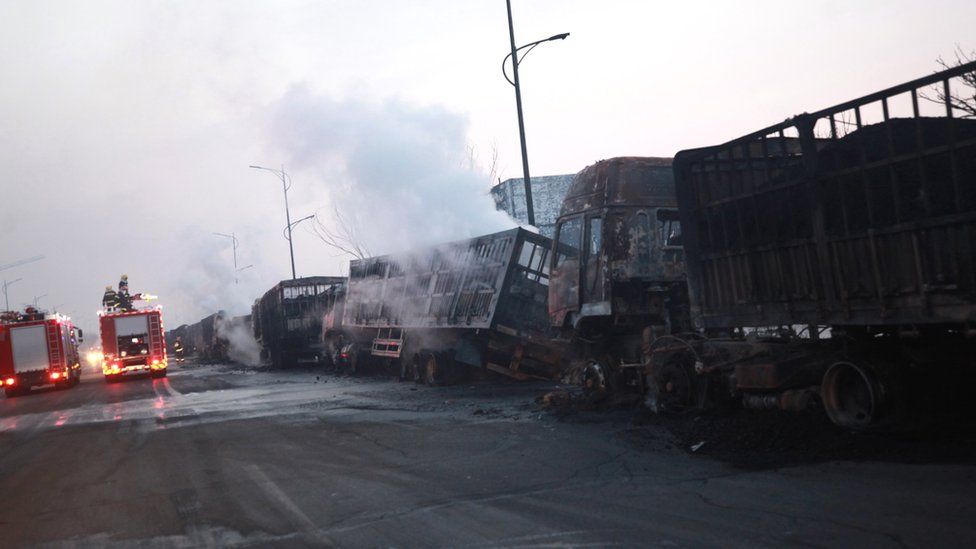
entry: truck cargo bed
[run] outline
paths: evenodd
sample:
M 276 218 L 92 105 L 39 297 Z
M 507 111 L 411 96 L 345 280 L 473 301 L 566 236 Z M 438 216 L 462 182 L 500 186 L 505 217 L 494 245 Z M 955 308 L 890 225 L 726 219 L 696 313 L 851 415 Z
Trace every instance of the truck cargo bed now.
M 976 322 L 976 123 L 957 108 L 934 99 L 938 93 L 963 85 L 959 76 L 976 70 L 974 62 L 811 114 L 805 114 L 721 145 L 680 152 L 675 159 L 675 172 L 693 299 L 708 328 L 802 324 L 841 325 L 905 325 Z

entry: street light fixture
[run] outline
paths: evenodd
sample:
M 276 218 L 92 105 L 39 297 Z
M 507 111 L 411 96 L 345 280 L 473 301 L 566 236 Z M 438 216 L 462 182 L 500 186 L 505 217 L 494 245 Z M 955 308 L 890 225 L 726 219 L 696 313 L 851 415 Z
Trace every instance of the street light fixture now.
M 229 238 L 232 240 L 233 256 L 233 260 L 235 276 L 235 284 L 239 283 L 235 275 L 238 271 L 237 266 L 237 250 L 239 246 L 239 241 L 234 233 L 228 234 L 216 232 L 212 234 L 219 236 Z
M 545 39 L 536 41 L 516 48 L 511 5 L 511 0 L 506 0 L 510 35 L 511 51 L 504 59 L 502 65 L 503 74 L 507 80 L 515 89 L 523 169 L 523 179 L 525 191 L 528 225 L 535 226 L 534 209 L 533 204 L 524 125 L 518 69 L 519 63 L 532 49 L 540 43 L 557 40 L 562 40 L 568 37 L 569 33 L 557 34 Z M 513 79 L 509 79 L 505 69 L 505 64 L 509 58 L 513 58 Z M 526 48 L 530 48 L 520 58 L 517 52 Z
M 290 215 L 288 203 L 288 191 L 291 186 L 291 182 L 290 177 L 286 174 L 283 165 L 280 170 L 254 165 L 250 165 L 249 168 L 268 171 L 275 174 L 281 179 L 284 195 L 288 236 L 292 276 L 293 280 L 297 278 L 296 274 L 295 265 L 293 245 L 291 235 L 292 223 L 290 219 Z
M 8 290 L 9 286 L 17 282 L 22 280 L 22 278 L 19 278 L 11 281 L 3 280 L 3 289 L 5 301 L 5 310 L 10 311 L 9 305 Z
M 311 219 L 315 217 L 314 213 L 313 215 L 306 216 L 291 223 L 288 227 L 284 228 L 282 232 L 283 236 L 286 240 L 290 240 L 290 229 L 292 229 L 302 222 L 306 220 Z

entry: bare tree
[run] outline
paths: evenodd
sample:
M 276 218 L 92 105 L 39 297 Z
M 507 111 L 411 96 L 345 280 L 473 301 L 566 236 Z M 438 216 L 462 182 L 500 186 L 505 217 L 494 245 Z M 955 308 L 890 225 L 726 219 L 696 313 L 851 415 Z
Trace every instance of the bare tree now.
M 319 213 L 315 214 L 312 227 L 315 234 L 327 245 L 345 255 L 350 255 L 358 259 L 364 259 L 371 256 L 368 248 L 365 244 L 361 234 L 360 228 L 356 220 L 343 214 L 337 205 L 333 205 L 332 223 L 328 224 L 321 219 Z
M 499 161 L 499 154 L 497 144 L 493 143 L 491 149 L 491 157 L 488 165 L 484 167 L 490 187 L 495 185 L 499 171 L 498 163 Z M 480 163 L 480 159 L 475 146 L 468 143 L 467 148 L 466 168 L 473 172 L 481 171 L 482 167 Z
M 940 85 L 936 86 L 934 97 L 925 94 L 921 94 L 924 99 L 937 103 L 944 104 L 948 103 L 955 109 L 961 111 L 963 118 L 976 118 L 976 72 L 968 72 L 958 77 L 962 85 L 951 89 L 947 99 L 944 88 Z M 946 61 L 941 55 L 936 62 L 944 69 L 950 69 L 976 60 L 976 50 L 967 53 L 957 44 L 954 54 L 956 61 Z

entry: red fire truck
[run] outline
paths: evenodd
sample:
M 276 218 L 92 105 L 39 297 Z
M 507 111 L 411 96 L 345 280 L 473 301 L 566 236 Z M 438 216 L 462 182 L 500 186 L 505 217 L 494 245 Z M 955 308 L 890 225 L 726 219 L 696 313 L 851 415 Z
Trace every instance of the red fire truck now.
M 103 361 L 102 369 L 106 382 L 111 383 L 119 380 L 126 375 L 150 373 L 153 377 L 165 377 L 167 372 L 167 356 L 160 307 L 130 311 L 118 312 L 103 311 L 99 313 Z
M 0 315 L 0 381 L 8 398 L 29 393 L 32 386 L 53 385 L 66 388 L 79 384 L 81 373 L 78 345 L 82 340 L 82 331 L 74 327 L 69 318 L 58 314 L 48 314 L 29 310 L 24 313 L 7 312 Z

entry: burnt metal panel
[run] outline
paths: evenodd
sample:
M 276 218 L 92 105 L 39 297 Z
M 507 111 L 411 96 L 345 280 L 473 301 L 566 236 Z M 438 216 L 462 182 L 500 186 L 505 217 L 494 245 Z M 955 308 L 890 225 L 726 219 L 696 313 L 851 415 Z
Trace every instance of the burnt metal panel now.
M 548 262 L 546 256 L 551 248 L 551 241 L 545 237 L 517 228 L 470 239 L 437 245 L 406 253 L 354 260 L 350 264 L 350 276 L 342 322 L 344 327 L 372 328 L 385 327 L 417 329 L 422 328 L 440 329 L 447 328 L 494 329 L 500 325 L 519 332 L 546 325 L 546 289 L 548 282 Z M 532 255 L 536 249 L 541 255 L 535 260 Z
M 718 146 L 683 151 L 675 157 L 675 174 L 693 299 L 709 328 L 794 324 L 881 325 L 976 322 L 976 120 L 965 119 L 949 105 L 935 105 L 937 113 L 923 113 L 933 86 L 957 86 L 960 75 L 976 71 L 974 62 L 813 113 L 800 116 Z M 895 116 L 895 104 L 906 107 Z
M 652 157 L 619 157 L 598 161 L 579 172 L 565 199 L 557 230 L 559 261 L 554 265 L 549 300 L 551 326 L 564 327 L 568 316 L 573 322 L 582 317 L 645 316 L 648 322 L 658 322 L 665 306 L 662 296 L 669 293 L 672 285 L 685 283 L 686 274 L 671 159 Z

